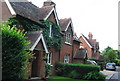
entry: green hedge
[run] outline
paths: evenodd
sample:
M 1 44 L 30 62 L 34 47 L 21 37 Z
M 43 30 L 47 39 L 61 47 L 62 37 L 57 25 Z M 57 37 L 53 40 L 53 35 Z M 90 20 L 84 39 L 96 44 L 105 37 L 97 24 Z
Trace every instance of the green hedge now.
M 2 80 L 5 81 L 9 80 L 16 81 L 23 81 L 28 78 L 29 68 L 28 70 L 29 61 L 28 63 L 29 59 L 33 56 L 32 55 L 31 53 L 26 51 L 28 47 L 27 47 L 29 43 L 27 40 L 26 42 L 25 33 L 22 33 L 24 32 L 19 30 L 15 27 L 11 27 L 7 24 L 0 24 L 0 28 L 2 29 Z
M 69 73 L 70 75 L 72 71 L 73 73 L 73 71 L 77 73 L 78 74 L 80 75 L 76 75 L 80 78 L 84 78 L 82 77 L 84 76 L 88 73 L 94 71 L 95 72 L 99 72 L 100 71 L 100 67 L 95 65 L 81 64 L 70 64 L 59 62 L 57 63 L 56 63 L 55 67 L 55 71 L 56 75 L 61 76 L 68 76 L 69 78 Z

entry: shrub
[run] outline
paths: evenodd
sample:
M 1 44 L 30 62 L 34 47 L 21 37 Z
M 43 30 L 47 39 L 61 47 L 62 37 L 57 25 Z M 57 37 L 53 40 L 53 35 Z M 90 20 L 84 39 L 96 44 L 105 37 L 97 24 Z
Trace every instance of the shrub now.
M 101 81 L 105 80 L 106 76 L 99 72 L 88 72 L 90 73 L 86 73 L 88 74 L 84 76 L 84 79 L 87 80 L 103 80 Z
M 68 76 L 71 78 L 78 78 L 79 76 L 79 75 L 74 69 L 73 72 L 72 70 Z
M 27 77 L 28 79 L 28 75 L 29 69 L 28 70 L 29 61 L 28 63 L 29 58 L 33 57 L 32 56 L 32 54 L 31 53 L 26 51 L 28 49 L 27 47 L 29 43 L 24 36 L 25 36 L 25 32 L 24 34 L 23 31 L 21 31 L 14 27 L 11 28 L 8 24 L 0 24 L 0 28 L 2 29 L 2 77 L 3 81 L 5 80 L 5 81 L 14 79 L 14 81 L 22 81 L 26 79 Z
M 55 71 L 56 75 L 61 76 L 66 76 L 70 77 L 67 75 L 72 74 L 74 74 L 76 71 L 76 75 L 80 78 L 81 78 L 88 73 L 92 71 L 99 72 L 100 71 L 100 67 L 95 65 L 81 64 L 70 64 L 59 62 L 57 63 L 56 63 L 55 67 Z M 72 71 L 73 71 L 73 72 L 72 73 Z M 75 72 L 74 73 L 74 71 L 75 71 Z M 77 75 L 78 74 L 80 75 Z

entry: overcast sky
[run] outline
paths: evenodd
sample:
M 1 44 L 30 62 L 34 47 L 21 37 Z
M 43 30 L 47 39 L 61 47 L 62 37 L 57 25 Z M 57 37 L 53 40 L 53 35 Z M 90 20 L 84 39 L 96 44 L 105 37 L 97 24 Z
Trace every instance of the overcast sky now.
M 63 18 L 67 18 L 71 17 L 73 22 L 74 30 L 77 33 L 78 37 L 79 37 L 81 33 L 88 37 L 88 33 L 92 31 L 93 37 L 95 40 L 96 38 L 99 43 L 100 47 L 100 51 L 107 47 L 107 46 L 111 46 L 114 49 L 118 49 L 118 4 L 119 0 L 51 0 L 56 3 L 56 9 L 58 16 L 59 19 Z M 28 0 L 30 1 L 34 4 L 40 7 L 42 7 L 44 1 L 47 1 L 45 0 Z

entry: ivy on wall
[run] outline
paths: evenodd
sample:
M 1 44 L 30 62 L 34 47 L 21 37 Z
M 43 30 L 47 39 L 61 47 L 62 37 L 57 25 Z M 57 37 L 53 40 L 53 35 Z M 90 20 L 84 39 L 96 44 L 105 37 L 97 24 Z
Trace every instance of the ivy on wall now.
M 47 20 L 46 21 L 42 21 L 43 24 L 47 26 L 45 28 L 43 28 L 43 31 L 45 31 L 43 32 L 44 37 L 48 46 L 50 48 L 54 46 L 59 50 L 61 48 L 61 40 L 62 40 L 62 37 L 60 33 L 60 27 L 59 26 L 53 23 L 52 23 L 50 21 Z M 50 24 L 52 26 L 51 28 L 52 28 L 52 36 L 51 37 L 49 37 L 49 34 L 50 34 Z M 49 38 L 48 38 L 49 37 Z
M 61 43 L 62 45 L 61 40 L 62 42 L 62 37 L 60 33 L 60 27 L 57 25 L 47 20 L 43 21 L 40 22 L 44 25 L 46 26 L 44 27 L 40 27 L 40 26 L 35 24 L 34 22 L 27 19 L 20 19 L 16 17 L 13 17 L 9 18 L 8 22 L 9 20 L 9 24 L 12 28 L 13 25 L 16 25 L 18 28 L 21 24 L 23 26 L 25 31 L 32 31 L 43 30 L 43 35 L 46 43 L 48 47 L 49 48 L 56 47 L 56 48 L 58 51 L 61 47 Z M 49 37 L 50 31 L 50 24 L 52 27 L 52 37 Z

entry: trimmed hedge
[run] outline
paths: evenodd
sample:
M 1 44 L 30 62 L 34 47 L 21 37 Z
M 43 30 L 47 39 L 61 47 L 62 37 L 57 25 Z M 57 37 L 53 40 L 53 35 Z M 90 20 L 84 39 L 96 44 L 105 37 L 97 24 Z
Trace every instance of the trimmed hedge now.
M 55 67 L 55 71 L 56 75 L 61 76 L 65 76 L 69 77 L 69 74 L 74 71 L 75 72 L 80 75 L 76 75 L 80 78 L 84 78 L 82 77 L 88 74 L 87 73 L 94 71 L 95 72 L 99 72 L 100 71 L 100 67 L 96 65 L 82 64 L 70 64 L 59 62 L 57 63 L 56 63 Z

